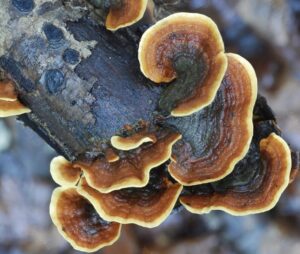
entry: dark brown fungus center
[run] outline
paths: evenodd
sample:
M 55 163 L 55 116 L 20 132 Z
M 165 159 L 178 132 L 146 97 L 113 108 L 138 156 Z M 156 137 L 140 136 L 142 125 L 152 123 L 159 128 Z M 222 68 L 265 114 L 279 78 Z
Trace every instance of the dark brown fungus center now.
M 90 252 L 95 251 L 103 247 L 111 244 L 117 240 L 119 236 L 121 227 L 118 223 L 104 221 L 98 214 L 90 202 L 79 194 L 75 188 L 68 188 L 60 187 L 55 189 L 52 195 L 50 206 L 50 214 L 54 224 L 56 225 L 59 231 L 74 248 L 83 251 Z
M 274 207 L 283 192 L 288 185 L 290 180 L 291 165 L 291 153 L 289 148 L 283 139 L 273 132 L 268 135 L 266 130 L 264 133 L 257 130 L 263 126 L 256 127 L 256 134 L 253 139 L 251 146 L 245 158 L 238 163 L 232 173 L 220 181 L 206 185 L 200 186 L 186 187 L 185 193 L 180 199 L 182 204 L 190 211 L 196 213 L 205 213 L 214 210 L 222 210 L 235 215 L 246 215 L 266 211 Z M 272 126 L 269 126 L 269 131 L 272 131 Z M 262 128 L 266 128 L 265 124 Z

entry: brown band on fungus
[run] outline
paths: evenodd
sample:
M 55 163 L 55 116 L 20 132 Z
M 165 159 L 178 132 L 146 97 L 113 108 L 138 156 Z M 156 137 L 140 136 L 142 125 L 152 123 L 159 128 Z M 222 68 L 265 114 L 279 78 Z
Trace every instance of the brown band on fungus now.
M 162 175 L 156 171 L 151 177 L 149 183 L 144 188 L 129 188 L 111 192 L 106 194 L 101 193 L 90 187 L 88 185 L 85 180 L 82 180 L 79 185 L 78 192 L 89 200 L 93 205 L 101 217 L 109 221 L 115 221 L 124 224 L 133 223 L 145 227 L 151 228 L 160 225 L 169 215 L 174 207 L 182 189 L 181 184 L 173 183 L 168 179 L 166 174 Z
M 111 137 L 111 145 L 116 149 L 125 151 L 132 150 L 137 148 L 143 144 L 149 142 L 155 143 L 157 140 L 155 133 L 156 132 L 151 132 L 147 126 L 145 126 L 145 127 L 137 132 L 132 134 L 125 137 L 119 136 L 115 136 Z
M 177 13 L 161 20 L 147 30 L 142 36 L 139 47 L 139 60 L 141 70 L 146 77 L 157 83 L 174 81 L 166 87 L 160 98 L 159 107 L 164 113 L 170 113 L 174 116 L 185 116 L 194 113 L 210 104 L 213 100 L 224 76 L 227 66 L 227 59 L 224 53 L 224 46 L 222 38 L 216 24 L 208 17 L 200 14 L 182 13 Z
M 255 73 L 251 65 L 243 58 L 235 54 L 227 54 L 228 60 L 228 68 L 225 77 L 214 101 L 211 105 L 195 114 L 187 117 L 168 120 L 170 124 L 175 126 L 181 134 L 183 132 L 183 139 L 174 146 L 172 157 L 173 160 L 169 166 L 169 172 L 178 182 L 185 186 L 202 184 L 215 181 L 223 178 L 232 172 L 235 166 L 246 154 L 249 148 L 253 134 L 253 128 L 252 115 L 257 93 L 257 82 Z
M 53 179 L 57 184 L 61 186 L 68 187 L 75 186 L 78 182 L 80 179 L 82 173 L 81 169 L 75 166 L 70 162 L 66 160 L 63 156 L 58 156 L 54 158 L 53 158 L 50 164 L 50 172 Z
M 17 100 L 18 101 L 12 101 L 0 100 L 0 117 L 6 117 L 15 116 L 27 113 L 30 113 L 31 111 L 30 109 L 26 107 Z
M 253 169 L 250 173 L 254 172 L 250 182 L 246 184 L 231 183 L 230 188 L 228 185 L 231 180 L 222 180 L 227 186 L 224 190 L 216 185 L 215 190 L 211 190 L 207 193 L 201 192 L 185 195 L 180 198 L 180 202 L 191 212 L 200 214 L 209 212 L 213 210 L 220 210 L 225 211 L 233 215 L 245 215 L 258 213 L 267 211 L 271 209 L 275 206 L 283 192 L 289 184 L 291 168 L 291 152 L 285 141 L 279 136 L 272 132 L 268 137 L 261 140 L 259 144 L 260 154 L 248 158 L 249 161 L 244 161 L 241 165 L 240 171 L 243 175 L 243 170 L 246 171 L 249 167 Z M 255 172 L 256 166 L 258 170 Z
M 121 225 L 117 223 L 104 221 L 97 213 L 92 205 L 88 200 L 83 197 L 77 192 L 76 188 L 58 187 L 53 192 L 50 205 L 50 215 L 53 222 L 62 236 L 71 244 L 74 249 L 86 252 L 93 252 L 110 245 L 114 243 L 119 237 L 121 229 Z
M 8 80 L 4 80 L 6 81 L 0 81 L 0 100 L 7 101 L 17 101 L 17 95 L 15 91 L 14 85 L 13 85 L 12 81 Z
M 17 98 L 17 94 L 16 94 L 13 82 L 10 80 L 6 80 L 4 81 L 0 81 L 0 117 L 7 117 L 20 115 L 26 113 L 30 113 L 31 111 L 30 109 L 26 107 L 21 103 L 19 101 Z
M 143 17 L 147 7 L 148 0 L 121 0 L 121 3 L 116 5 L 112 5 L 109 10 L 109 12 L 106 19 L 106 27 L 109 31 L 110 30 L 114 31 L 120 28 L 129 26 L 137 22 Z
M 123 152 L 123 155 L 119 154 L 120 158 L 117 162 L 110 163 L 104 158 L 99 158 L 92 162 L 87 162 L 79 161 L 75 164 L 82 169 L 89 185 L 100 192 L 105 193 L 124 188 L 133 187 L 143 187 L 148 183 L 150 170 L 166 162 L 170 157 L 173 144 L 182 137 L 177 132 L 169 131 L 162 131 L 157 134 L 158 138 L 156 143 L 145 144 L 138 148 L 129 152 Z
M 290 183 L 292 183 L 297 177 L 299 173 L 300 169 L 300 152 L 292 151 L 291 156 L 292 154 L 292 166 L 290 178 Z
M 105 159 L 110 163 L 118 161 L 120 158 L 118 154 L 114 151 L 115 150 L 111 148 L 107 148 L 105 152 Z

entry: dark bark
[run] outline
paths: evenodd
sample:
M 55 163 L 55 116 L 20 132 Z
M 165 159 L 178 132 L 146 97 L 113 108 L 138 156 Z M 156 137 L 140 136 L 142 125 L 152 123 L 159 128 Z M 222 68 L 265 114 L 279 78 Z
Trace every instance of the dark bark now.
M 20 100 L 31 109 L 32 113 L 18 118 L 36 131 L 52 146 L 59 152 L 71 160 L 75 160 L 80 156 L 94 157 L 100 154 L 105 146 L 106 141 L 113 135 L 122 131 L 122 127 L 126 124 L 134 125 L 141 119 L 148 121 L 152 121 L 161 89 L 147 80 L 139 71 L 139 65 L 137 57 L 138 41 L 142 33 L 142 26 L 136 26 L 113 33 L 108 31 L 95 20 L 90 10 L 86 10 L 86 1 L 67 1 L 59 0 L 54 2 L 40 1 L 34 1 L 32 6 L 18 6 L 12 1 L 6 0 L 0 11 L 0 26 L 6 29 L 0 32 L 2 39 L 0 39 L 0 68 L 7 76 L 15 81 Z
M 17 1 L 13 0 L 4 0 L 0 9 L 0 76 L 9 77 L 15 81 L 20 100 L 32 110 L 31 114 L 24 115 L 18 118 L 39 134 L 53 147 L 61 154 L 70 160 L 75 160 L 83 157 L 94 158 L 103 152 L 110 137 L 118 133 L 122 133 L 125 124 L 135 125 L 141 120 L 159 123 L 156 110 L 162 92 L 166 86 L 157 86 L 145 78 L 141 73 L 137 56 L 139 40 L 143 32 L 148 25 L 140 22 L 136 25 L 114 33 L 107 31 L 101 23 L 103 19 L 101 11 L 93 9 L 85 0 L 58 0 L 54 1 L 40 0 Z M 275 120 L 272 110 L 268 107 L 264 98 L 259 97 L 254 114 L 255 121 Z M 180 1 L 157 1 L 156 13 L 164 13 L 164 10 L 176 11 Z M 189 124 L 184 136 L 188 140 L 193 138 L 193 134 L 200 124 L 196 120 L 194 124 Z M 185 121 L 174 126 L 180 130 L 186 126 Z

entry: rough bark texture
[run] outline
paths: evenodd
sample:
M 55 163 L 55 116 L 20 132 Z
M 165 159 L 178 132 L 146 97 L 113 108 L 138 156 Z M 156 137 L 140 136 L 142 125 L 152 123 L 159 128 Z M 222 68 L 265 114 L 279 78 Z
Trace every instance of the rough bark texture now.
M 0 68 L 2 75 L 13 79 L 16 83 L 20 100 L 31 109 L 32 113 L 19 118 L 37 132 L 60 153 L 64 154 L 69 160 L 74 160 L 80 156 L 94 157 L 100 154 L 105 146 L 104 143 L 114 134 L 120 132 L 125 124 L 136 124 L 140 119 L 151 120 L 161 89 L 147 80 L 140 72 L 137 56 L 138 41 L 142 33 L 141 27 L 133 27 L 113 33 L 108 31 L 93 18 L 89 17 L 91 13 L 85 1 L 65 0 L 50 1 L 42 0 L 28 1 L 24 4 L 19 1 L 3 0 L 0 10 Z
M 20 101 L 33 110 L 31 114 L 24 115 L 18 118 L 38 133 L 54 148 L 68 159 L 73 161 L 82 158 L 94 158 L 103 153 L 111 136 L 123 132 L 123 128 L 126 124 L 135 125 L 141 120 L 149 121 L 153 123 L 163 124 L 156 110 L 161 95 L 166 86 L 158 86 L 145 78 L 139 70 L 139 64 L 137 56 L 139 39 L 149 24 L 139 24 L 113 33 L 107 30 L 101 25 L 103 12 L 94 9 L 84 0 L 58 0 L 54 1 L 40 0 L 1 0 L 0 17 L 0 78 L 10 78 L 15 81 Z M 259 97 L 254 114 L 254 121 L 275 120 L 274 115 L 267 105 L 264 99 Z M 163 16 L 164 10 L 174 10 L 184 1 L 174 0 L 164 2 L 157 0 L 155 12 L 157 16 Z M 193 133 L 199 124 L 196 120 L 194 125 L 189 125 L 185 135 L 187 139 L 194 137 L 188 133 Z M 180 130 L 184 126 L 184 123 L 172 126 Z

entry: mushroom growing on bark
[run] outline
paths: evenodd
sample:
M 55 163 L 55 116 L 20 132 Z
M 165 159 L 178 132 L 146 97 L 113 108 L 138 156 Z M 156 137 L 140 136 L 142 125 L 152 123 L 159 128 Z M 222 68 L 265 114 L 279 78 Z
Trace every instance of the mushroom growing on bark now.
M 103 157 L 91 162 L 78 161 L 75 165 L 81 168 L 89 185 L 99 191 L 105 193 L 124 188 L 133 187 L 143 187 L 148 183 L 150 171 L 155 168 L 168 161 L 171 155 L 171 150 L 174 143 L 181 137 L 178 133 L 171 131 L 164 131 L 163 133 L 159 133 L 158 139 L 156 143 L 147 145 L 148 144 L 143 145 L 137 149 L 128 152 L 123 154 L 120 159 L 114 162 L 109 162 Z
M 291 153 L 289 147 L 283 139 L 275 133 L 271 133 L 268 137 L 259 141 L 259 153 L 256 148 L 250 149 L 249 153 L 237 166 L 233 175 L 218 182 L 212 184 L 214 188 L 211 188 L 209 192 L 201 191 L 201 187 L 192 194 L 186 194 L 181 197 L 180 201 L 186 209 L 194 213 L 207 213 L 213 210 L 222 210 L 234 215 L 246 215 L 268 211 L 274 207 L 278 201 L 281 195 L 288 185 L 290 180 L 291 164 Z
M 82 172 L 80 168 L 76 167 L 62 156 L 58 156 L 54 158 L 53 158 L 50 164 L 50 172 L 53 179 L 57 184 L 63 186 L 67 187 L 70 186 L 74 186 L 79 182 Z
M 201 213 L 218 208 L 237 215 L 266 211 L 273 207 L 291 179 L 294 179 L 299 169 L 299 155 L 291 150 L 280 136 L 274 115 L 262 97 L 256 98 L 256 76 L 250 64 L 239 55 L 225 53 L 223 42 L 217 26 L 210 18 L 199 14 L 177 13 L 153 24 L 139 25 L 112 33 L 99 22 L 97 8 L 107 10 L 102 16 L 108 29 L 114 30 L 136 21 L 142 17 L 147 1 L 111 0 L 77 0 L 49 2 L 48 0 L 4 1 L 0 9 L 0 27 L 7 28 L 0 31 L 0 79 L 14 82 L 0 82 L 0 111 L 10 106 L 13 110 L 3 115 L 17 114 L 12 105 L 19 105 L 18 112 L 24 114 L 18 118 L 38 133 L 61 155 L 51 162 L 51 173 L 55 182 L 60 185 L 53 193 L 50 206 L 51 218 L 61 234 L 76 249 L 90 252 L 111 244 L 119 237 L 121 224 L 134 223 L 147 227 L 159 226 L 175 208 L 181 204 L 191 211 Z M 256 130 L 253 136 L 253 122 Z
M 30 112 L 30 109 L 26 107 L 20 102 L 19 101 L 17 97 L 17 92 L 16 94 L 15 89 L 12 81 L 6 80 L 4 81 L 0 81 L 0 117 L 4 117 L 15 116 Z
M 144 75 L 156 83 L 166 82 L 170 82 L 175 79 L 164 91 L 159 102 L 160 109 L 175 116 L 185 116 L 196 112 L 208 105 L 212 102 L 219 88 L 227 67 L 227 59 L 224 53 L 224 47 L 222 38 L 216 25 L 209 17 L 200 14 L 182 13 L 177 13 L 159 21 L 145 32 L 142 37 L 139 48 L 139 58 L 141 69 Z
M 81 196 L 74 187 L 58 187 L 53 192 L 50 204 L 50 215 L 53 222 L 56 226 L 61 234 L 75 249 L 86 252 L 93 252 L 98 250 L 105 246 L 113 244 L 119 237 L 121 229 L 121 225 L 114 222 L 107 222 L 100 217 L 88 200 Z
M 109 221 L 115 221 L 124 224 L 133 223 L 145 227 L 151 228 L 160 225 L 169 215 L 172 211 L 183 187 L 177 183 L 172 183 L 168 178 L 166 172 L 158 172 L 162 170 L 155 170 L 147 185 L 142 188 L 128 188 L 108 193 L 101 193 L 90 187 L 83 178 L 79 185 L 78 192 L 92 203 L 101 217 Z
M 99 8 L 104 10 L 104 12 L 108 12 L 106 18 L 105 25 L 108 30 L 114 31 L 119 29 L 125 27 L 129 26 L 139 21 L 143 17 L 147 7 L 148 0 L 88 0 L 94 7 Z
M 216 97 L 212 104 L 206 108 L 188 117 L 182 118 L 173 118 L 166 121 L 173 126 L 176 126 L 183 135 L 183 140 L 174 147 L 172 156 L 173 160 L 169 167 L 170 174 L 179 182 L 184 185 L 196 185 L 215 181 L 223 178 L 230 173 L 231 173 L 236 163 L 245 156 L 249 148 L 253 133 L 252 115 L 257 93 L 257 82 L 255 73 L 251 65 L 243 58 L 235 54 L 227 54 L 228 62 L 228 68 Z

